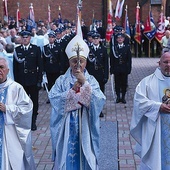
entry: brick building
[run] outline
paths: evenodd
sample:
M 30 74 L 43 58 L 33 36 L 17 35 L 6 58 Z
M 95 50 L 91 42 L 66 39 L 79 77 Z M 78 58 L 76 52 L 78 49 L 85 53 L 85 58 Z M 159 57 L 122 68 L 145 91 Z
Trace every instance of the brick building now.
M 18 1 L 20 5 L 20 9 L 21 17 L 23 18 L 27 18 L 29 13 L 29 9 L 30 3 L 33 3 L 35 17 L 36 21 L 41 20 L 47 20 L 48 16 L 47 12 L 48 10 L 48 4 L 50 5 L 51 9 L 51 19 L 58 18 L 59 10 L 59 6 L 61 7 L 61 11 L 60 11 L 63 19 L 67 19 L 71 21 L 76 20 L 76 6 L 78 2 L 78 0 L 77 1 L 69 0 L 26 0 L 28 1 L 22 0 L 7 0 L 8 8 L 8 12 L 9 16 L 16 17 L 17 3 Z M 161 3 L 164 7 L 164 12 L 165 16 L 170 16 L 170 1 L 168 0 L 129 0 L 131 1 L 125 0 L 124 9 L 126 4 L 127 6 L 128 4 L 128 10 L 129 22 L 133 24 L 135 23 L 135 15 L 136 5 L 138 1 L 140 5 L 140 16 L 142 21 L 146 21 L 148 14 L 150 3 L 151 5 L 152 12 L 155 22 L 159 21 L 158 20 L 161 9 Z M 82 17 L 87 25 L 89 26 L 92 22 L 93 18 L 99 20 L 103 20 L 105 26 L 107 22 L 106 17 L 107 19 L 107 0 L 85 0 L 87 1 L 83 1 L 82 12 Z M 0 10 L 1 12 L 0 18 L 2 21 L 3 15 L 3 1 L 1 0 L 0 5 L 2 9 Z M 116 7 L 116 4 L 117 0 L 112 0 L 113 7 L 113 14 Z M 119 21 L 119 24 L 122 24 L 124 20 L 124 13 L 123 11 L 123 16 L 121 21 Z

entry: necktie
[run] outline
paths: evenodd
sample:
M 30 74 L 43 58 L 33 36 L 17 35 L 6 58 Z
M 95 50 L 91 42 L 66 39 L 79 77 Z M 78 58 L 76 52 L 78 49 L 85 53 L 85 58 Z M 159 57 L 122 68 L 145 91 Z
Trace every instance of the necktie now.
M 24 51 L 27 51 L 27 47 L 24 47 Z

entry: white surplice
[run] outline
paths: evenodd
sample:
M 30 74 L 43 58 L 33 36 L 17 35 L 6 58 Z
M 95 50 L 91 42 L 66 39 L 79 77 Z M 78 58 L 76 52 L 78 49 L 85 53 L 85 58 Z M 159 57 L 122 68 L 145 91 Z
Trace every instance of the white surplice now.
M 35 170 L 35 165 L 32 152 L 31 126 L 32 116 L 32 111 L 33 105 L 31 100 L 24 90 L 22 86 L 19 84 L 13 81 L 12 79 L 8 78 L 4 83 L 0 84 L 0 89 L 2 89 L 8 87 L 7 92 L 5 104 L 6 106 L 6 113 L 4 113 L 4 129 L 3 138 L 2 159 L 2 170 Z
M 164 82 L 164 77 L 161 72 L 159 68 L 157 68 L 155 72 L 149 76 L 148 76 L 141 81 L 136 88 L 135 94 L 134 97 L 134 107 L 132 117 L 130 132 L 132 136 L 136 141 L 137 142 L 136 147 L 136 154 L 140 156 L 141 160 L 141 169 L 144 170 L 161 170 L 161 127 L 160 116 L 159 110 L 162 103 L 161 98 L 159 91 L 159 85 Z

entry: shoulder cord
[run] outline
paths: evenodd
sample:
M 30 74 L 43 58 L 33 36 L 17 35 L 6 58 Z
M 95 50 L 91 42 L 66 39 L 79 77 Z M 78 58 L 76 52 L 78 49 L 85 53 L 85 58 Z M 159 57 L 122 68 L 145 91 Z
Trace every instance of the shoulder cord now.
M 45 57 L 50 58 L 48 57 L 53 57 L 53 55 L 51 51 L 50 51 L 48 47 L 47 46 L 48 52 L 51 54 L 47 55 L 45 52 L 44 48 L 43 46 L 42 51 Z
M 113 35 L 112 38 L 113 36 L 112 41 L 112 50 L 115 58 L 119 58 L 119 55 L 118 57 L 115 50 L 114 37 Z
M 88 54 L 88 58 L 90 62 L 94 62 L 96 59 L 96 57 L 90 48 L 90 53 L 91 53 L 93 57 L 94 55 L 94 58 L 90 58 Z
M 17 62 L 19 63 L 23 63 L 25 60 L 25 58 L 20 59 L 22 58 L 18 58 L 15 48 L 14 50 L 14 56 Z

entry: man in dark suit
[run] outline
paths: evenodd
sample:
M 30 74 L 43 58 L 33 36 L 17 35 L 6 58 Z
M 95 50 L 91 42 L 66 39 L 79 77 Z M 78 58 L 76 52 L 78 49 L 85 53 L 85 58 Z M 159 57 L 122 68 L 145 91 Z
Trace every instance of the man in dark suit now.
M 108 60 L 108 56 L 106 47 L 104 47 L 100 41 L 100 35 L 99 33 L 95 33 L 93 34 L 92 35 L 93 43 L 94 44 L 89 47 L 90 50 L 89 55 L 87 61 L 87 65 L 86 67 L 89 73 L 95 77 L 99 84 L 100 88 L 104 94 L 105 84 L 107 83 L 108 79 Z M 100 117 L 102 117 L 104 116 L 102 112 L 101 111 Z
M 123 102 L 121 103 L 126 103 L 125 96 L 127 87 L 128 75 L 131 71 L 131 53 L 129 44 L 125 43 L 124 42 L 125 38 L 124 34 L 120 33 L 119 32 L 116 36 L 117 43 L 113 45 L 111 42 L 110 51 L 110 73 L 113 74 L 114 74 L 115 88 L 116 94 L 117 96 L 116 103 Z M 122 96 L 120 96 L 120 93 L 122 93 Z
M 30 41 L 31 37 L 31 33 L 27 31 L 22 31 L 24 32 L 21 32 L 22 41 L 22 45 L 19 46 L 15 48 L 13 64 L 14 77 L 15 81 L 21 84 L 24 88 L 27 93 L 30 97 L 33 102 L 33 109 L 32 122 L 32 126 L 31 128 L 33 131 L 37 129 L 36 122 L 37 117 L 38 113 L 38 94 L 40 87 L 41 89 L 42 75 L 42 61 L 41 52 L 40 48 L 35 45 L 31 44 Z

